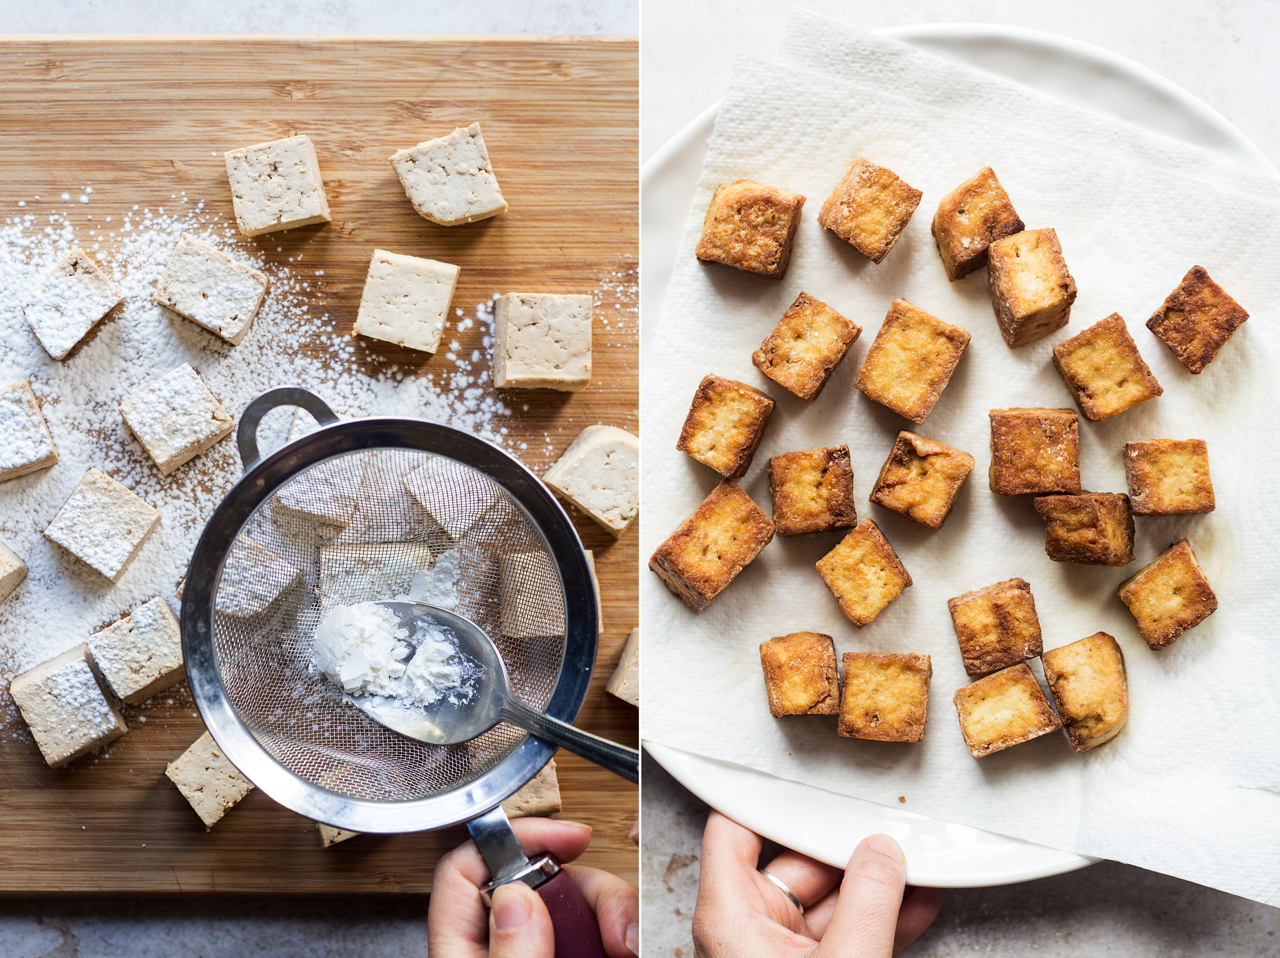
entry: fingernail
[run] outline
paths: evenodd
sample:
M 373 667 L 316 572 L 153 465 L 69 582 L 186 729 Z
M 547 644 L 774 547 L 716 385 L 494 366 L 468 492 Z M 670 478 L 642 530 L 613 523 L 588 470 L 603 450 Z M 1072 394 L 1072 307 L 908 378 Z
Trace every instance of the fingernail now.
M 886 855 L 905 867 L 906 861 L 905 856 L 899 844 L 891 837 L 885 834 L 873 834 L 866 839 L 868 847 L 875 851 Z
M 577 828 L 586 830 L 589 833 L 593 832 L 593 827 L 588 824 L 580 822 L 564 819 L 558 819 L 554 820 L 562 824 L 569 825 Z
M 639 955 L 639 928 L 638 923 L 631 923 L 627 925 L 625 933 L 625 944 L 630 949 L 633 954 Z
M 502 885 L 495 889 L 492 896 L 491 920 L 495 929 L 501 931 L 515 930 L 521 927 L 529 920 L 531 913 L 530 903 L 525 895 L 512 885 Z
M 637 819 L 630 828 L 628 835 L 628 839 L 638 845 L 640 830 L 640 821 Z

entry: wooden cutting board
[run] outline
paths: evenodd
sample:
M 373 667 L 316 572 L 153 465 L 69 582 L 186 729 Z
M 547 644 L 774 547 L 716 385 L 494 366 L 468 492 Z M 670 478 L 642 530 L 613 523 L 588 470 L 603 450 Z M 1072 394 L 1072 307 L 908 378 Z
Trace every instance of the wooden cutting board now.
M 530 391 L 507 396 L 513 409 L 508 449 L 528 440 L 527 464 L 540 473 L 585 425 L 601 421 L 637 431 L 637 45 L 634 41 L 537 39 L 234 38 L 0 39 L 0 216 L 16 216 L 20 199 L 94 186 L 94 210 L 160 206 L 181 190 L 229 218 L 232 208 L 221 151 L 303 132 L 316 143 L 334 222 L 253 240 L 273 262 L 285 263 L 305 249 L 307 265 L 324 272 L 318 296 L 340 332 L 350 332 L 374 247 L 439 259 L 462 267 L 455 303 L 472 304 L 512 289 L 596 293 L 592 387 L 575 395 Z M 397 836 L 362 836 L 322 851 L 315 826 L 255 791 L 208 833 L 163 771 L 203 730 L 186 685 L 126 712 L 132 730 L 103 756 L 90 756 L 62 770 L 48 770 L 20 720 L 0 728 L 0 891 L 427 892 L 437 858 L 466 839 L 464 828 Z M 386 159 L 393 151 L 479 120 L 510 211 L 494 219 L 449 229 L 430 224 L 413 211 Z M 638 744 L 637 712 L 603 690 L 637 614 L 637 537 L 634 529 L 618 541 L 570 508 L 585 547 L 594 550 L 604 598 L 605 621 L 595 679 L 577 724 L 634 747 Z M 563 752 L 557 759 L 565 816 L 593 825 L 596 837 L 583 861 L 637 882 L 637 858 L 626 832 L 639 813 L 637 788 Z M 354 358 L 340 361 L 318 341 L 312 354 L 372 373 L 393 363 L 425 373 L 450 369 L 441 355 L 433 357 L 357 337 Z M 466 352 L 482 347 L 479 327 L 458 335 Z

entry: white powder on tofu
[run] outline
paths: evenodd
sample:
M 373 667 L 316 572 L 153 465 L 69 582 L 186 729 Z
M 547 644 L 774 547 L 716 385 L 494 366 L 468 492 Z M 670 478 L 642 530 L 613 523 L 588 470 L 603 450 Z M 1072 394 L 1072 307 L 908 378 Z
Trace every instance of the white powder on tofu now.
M 121 405 L 121 414 L 137 438 L 164 472 L 169 472 L 197 450 L 210 444 L 231 431 L 233 423 L 228 412 L 204 385 L 190 364 L 185 363 Z
M 116 726 L 114 713 L 87 661 L 79 658 L 50 673 L 43 682 L 45 692 L 56 701 L 60 720 L 58 731 L 66 740 L 91 740 L 112 731 Z
M 33 406 L 31 399 L 22 383 L 16 383 L 0 392 L 0 474 L 46 459 L 54 454 L 54 446 L 51 437 L 38 408 Z
M 63 359 L 103 316 L 121 301 L 121 292 L 81 248 L 73 248 L 66 254 L 26 296 L 25 315 L 31 329 L 52 358 Z

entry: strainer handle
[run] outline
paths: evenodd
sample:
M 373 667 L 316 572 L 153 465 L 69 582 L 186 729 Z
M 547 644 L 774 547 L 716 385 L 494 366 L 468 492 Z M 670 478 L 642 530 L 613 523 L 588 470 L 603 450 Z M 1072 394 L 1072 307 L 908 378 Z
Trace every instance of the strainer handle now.
M 249 471 L 260 459 L 257 441 L 257 431 L 263 416 L 272 409 L 285 405 L 299 406 L 307 410 L 322 426 L 338 422 L 338 418 L 323 400 L 307 390 L 297 387 L 277 387 L 263 393 L 249 403 L 241 417 L 237 431 L 236 440 L 244 471 Z
M 639 752 L 584 731 L 535 710 L 513 697 L 502 704 L 500 718 L 519 726 L 538 738 L 569 751 L 634 783 L 639 781 Z

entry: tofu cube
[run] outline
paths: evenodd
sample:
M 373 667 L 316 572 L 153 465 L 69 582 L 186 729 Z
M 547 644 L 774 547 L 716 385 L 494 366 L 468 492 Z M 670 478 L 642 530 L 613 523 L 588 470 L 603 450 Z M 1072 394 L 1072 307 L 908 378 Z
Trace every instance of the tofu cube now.
M 1186 539 L 1181 539 L 1154 561 L 1140 570 L 1120 586 L 1118 594 L 1134 616 L 1141 635 L 1153 650 L 1163 649 L 1185 632 L 1201 623 L 1218 608 L 1216 596 L 1200 568 L 1195 555 Z
M 80 559 L 113 582 L 117 583 L 162 518 L 159 512 L 121 484 L 95 468 L 91 467 L 44 533 L 46 537 Z
M 1030 668 L 1023 662 L 982 678 L 958 690 L 953 698 L 965 742 L 974 758 L 979 758 L 1059 729 L 1063 724 L 1050 705 Z
M 236 422 L 207 388 L 190 364 L 183 364 L 146 389 L 120 405 L 120 412 L 129 428 L 165 476 L 196 456 L 206 451 L 233 431 Z
M 0 483 L 54 465 L 58 460 L 57 451 L 38 402 L 30 387 L 29 380 L 23 380 L 0 392 Z
M 204 823 L 207 831 L 222 818 L 227 811 L 245 797 L 255 787 L 227 759 L 209 732 L 206 732 L 173 762 L 167 765 L 166 775 L 176 786 Z
M 410 493 L 453 540 L 460 540 L 497 505 L 502 494 L 496 484 L 475 469 L 445 457 L 436 456 L 403 478 L 404 485 Z
M 505 636 L 516 638 L 527 638 L 564 635 L 565 627 L 565 610 L 562 584 L 555 564 L 551 556 L 543 552 L 502 555 L 498 558 L 500 610 L 500 629 Z
M 555 761 L 551 759 L 536 775 L 501 804 L 508 817 L 513 818 L 532 816 L 548 816 L 560 812 L 562 808 L 561 794 L 558 785 Z
M 247 237 L 330 221 L 330 211 L 324 191 L 315 148 L 311 140 L 305 134 L 225 152 L 224 156 L 238 229 Z
M 773 521 L 777 535 L 789 536 L 856 526 L 857 521 L 853 473 L 848 445 L 781 454 L 770 459 L 767 467 L 773 503 Z
M 993 306 L 1001 332 L 1010 349 L 1020 347 L 1066 325 L 1069 321 L 1071 307 L 1077 295 L 1076 285 L 1067 268 L 1055 230 L 1047 228 L 1020 232 L 991 242 L 988 251 L 988 276 Z
M 1120 314 L 1113 314 L 1053 348 L 1054 364 L 1085 415 L 1090 421 L 1100 421 L 1161 395 L 1163 390 L 1140 355 Z
M 670 590 L 696 612 L 701 612 L 754 560 L 774 536 L 774 526 L 770 519 L 737 484 L 725 478 L 711 492 L 691 515 L 655 551 L 649 561 L 649 568 L 660 577 Z
M 703 264 L 718 263 L 779 280 L 786 274 L 805 197 L 749 180 L 741 180 L 718 185 L 704 217 L 703 229 L 695 251 L 696 258 Z
M 917 742 L 922 741 L 927 717 L 928 693 L 932 674 L 931 659 L 929 655 L 876 653 L 843 653 L 843 688 L 839 711 L 838 733 L 845 737 L 888 742 Z
M 952 507 L 959 489 L 973 468 L 975 461 L 970 454 L 907 431 L 901 431 L 880 473 L 870 498 L 872 502 L 899 513 L 936 530 L 941 527 Z
M 932 222 L 932 233 L 949 280 L 953 282 L 987 265 L 990 243 L 1023 231 L 1024 225 L 991 167 L 987 167 L 945 196 L 939 205 Z
M 1194 266 L 1145 325 L 1163 341 L 1192 374 L 1199 374 L 1216 356 L 1238 327 L 1248 319 L 1248 313 L 1214 281 L 1202 267 Z
M 94 662 L 116 696 L 127 704 L 138 705 L 153 695 L 174 685 L 186 678 L 178 620 L 163 598 L 157 597 L 137 607 L 132 613 L 93 635 L 87 644 Z
M 989 415 L 991 427 L 989 486 L 994 494 L 1008 496 L 1025 494 L 1076 493 L 1080 491 L 1078 415 L 1071 409 L 1012 408 L 990 410 Z
M 922 198 L 922 192 L 913 188 L 889 169 L 877 165 L 859 156 L 849 167 L 820 210 L 818 221 L 823 228 L 830 230 L 873 262 L 880 263 L 896 243 Z
M 362 453 L 344 455 L 320 462 L 290 479 L 276 491 L 271 500 L 273 515 L 287 528 L 293 522 L 302 521 L 343 528 L 349 524 L 359 501 L 366 463 Z
M 750 385 L 711 374 L 704 377 L 697 389 L 676 445 L 677 450 L 684 452 L 729 479 L 739 478 L 747 471 L 776 403 L 769 396 Z
M 495 337 L 493 367 L 494 385 L 498 388 L 548 389 L 573 392 L 585 389 L 591 380 L 592 340 L 591 329 L 592 297 L 588 295 L 564 295 L 548 293 L 513 293 L 498 297 L 495 307 Z
M 639 707 L 640 689 L 639 643 L 639 627 L 630 632 L 618 662 L 606 685 L 606 690 L 611 694 L 634 706 Z
M 961 327 L 948 324 L 902 299 L 895 299 L 865 358 L 853 385 L 870 399 L 919 424 L 925 421 L 947 385 L 970 339 L 970 334 Z
M 358 837 L 361 833 L 331 826 L 321 823 L 316 823 L 322 847 L 326 848 L 354 837 Z
M 244 339 L 267 294 L 269 281 L 266 275 L 236 261 L 222 252 L 183 233 L 153 291 L 152 301 L 176 312 L 235 345 Z
M 11 549 L 0 541 L 0 603 L 4 602 L 22 582 L 27 577 L 27 567 L 24 561 Z
M 15 677 L 10 684 L 10 693 L 48 766 L 57 768 L 119 738 L 128 731 L 128 726 L 115 705 L 108 699 L 91 665 L 87 645 L 83 643 Z
M 1046 523 L 1045 547 L 1047 555 L 1054 561 L 1106 566 L 1121 566 L 1133 561 L 1134 526 L 1129 497 L 1123 494 L 1081 492 L 1076 494 L 1038 496 L 1033 501 L 1036 510 Z
M 1029 583 L 1020 578 L 1013 578 L 951 598 L 948 603 L 966 672 L 971 676 L 978 676 L 1019 663 L 1040 654 L 1042 650 L 1042 633 Z
M 1044 652 L 1042 658 L 1045 675 L 1068 737 L 1075 751 L 1083 752 L 1104 744 L 1114 738 L 1124 726 L 1128 716 L 1127 680 L 1123 654 L 1115 638 L 1103 631 L 1073 643 Z
M 35 336 L 47 353 L 54 359 L 63 360 L 70 352 L 108 312 L 123 300 L 124 295 L 83 249 L 76 247 L 66 253 L 53 268 L 30 293 L 24 306 L 24 314 Z
M 1125 443 L 1124 460 L 1134 515 L 1162 515 L 1201 514 L 1215 511 L 1215 497 L 1210 476 L 1206 442 L 1202 440 L 1156 440 Z
M 833 638 L 828 635 L 812 632 L 798 632 L 773 638 L 760 644 L 760 655 L 771 714 L 775 717 L 806 714 L 829 715 L 839 713 L 840 691 Z
M 492 168 L 479 122 L 451 133 L 396 152 L 389 159 L 410 201 L 421 216 L 439 225 L 450 226 L 478 221 L 505 212 L 507 207 Z
M 856 341 L 862 329 L 824 303 L 802 292 L 785 313 L 774 330 L 752 355 L 753 364 L 766 376 L 807 402 L 814 401 L 852 343 Z
M 639 438 L 620 428 L 604 425 L 593 425 L 584 429 L 543 477 L 544 481 L 555 493 L 575 505 L 617 539 L 629 528 L 638 513 L 639 457 Z
M 834 548 L 816 563 L 817 572 L 839 602 L 841 610 L 852 623 L 861 628 L 871 623 L 882 610 L 912 584 L 912 580 L 889 543 L 872 520 L 866 518 Z
M 320 547 L 318 590 L 322 611 L 363 602 L 388 599 L 408 593 L 415 573 L 431 567 L 432 553 L 424 542 L 385 542 L 381 543 L 338 543 Z
M 373 254 L 360 301 L 354 332 L 375 339 L 430 353 L 436 352 L 439 347 L 447 313 L 454 293 L 459 273 L 459 267 L 429 259 L 393 253 L 376 249 Z
M 258 615 L 270 608 L 281 595 L 300 584 L 304 578 L 302 572 L 272 551 L 246 535 L 239 535 L 234 542 L 217 587 L 215 606 L 217 612 L 240 618 L 246 618 Z

